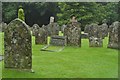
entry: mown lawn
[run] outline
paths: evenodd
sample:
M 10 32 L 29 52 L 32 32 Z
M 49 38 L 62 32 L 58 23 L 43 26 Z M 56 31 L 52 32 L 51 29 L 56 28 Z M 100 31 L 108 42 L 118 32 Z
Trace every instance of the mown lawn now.
M 4 68 L 4 63 L 3 66 L 2 63 L 4 62 L 0 62 L 0 67 L 2 64 L 2 76 L 4 78 L 117 78 L 118 76 L 118 51 L 114 49 L 109 49 L 107 48 L 107 44 L 108 38 L 104 39 L 104 46 L 101 48 L 91 48 L 89 47 L 89 43 L 87 39 L 82 39 L 82 47 L 65 47 L 65 49 L 63 51 L 59 52 L 48 52 L 40 51 L 41 48 L 45 46 L 43 45 L 35 45 L 35 41 L 34 43 L 35 38 L 33 36 L 32 39 L 32 51 L 33 57 L 32 55 L 33 61 L 33 68 L 32 68 L 35 72 L 36 73 L 32 73 L 20 71 L 7 69 Z M 1 70 L 1 66 L 0 68 Z M 0 74 L 1 76 L 1 72 Z

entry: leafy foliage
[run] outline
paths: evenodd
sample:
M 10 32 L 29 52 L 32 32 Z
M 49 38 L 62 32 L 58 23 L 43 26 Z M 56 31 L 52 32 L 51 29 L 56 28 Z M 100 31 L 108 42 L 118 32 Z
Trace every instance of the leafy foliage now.
M 24 21 L 25 21 L 24 11 L 21 7 L 18 11 L 18 18 Z
M 18 3 L 14 3 L 10 2 L 12 3 L 3 3 L 3 21 L 8 23 L 12 20 L 17 17 L 17 12 L 19 8 L 19 7 L 17 6 L 22 5 L 25 13 L 25 19 L 27 24 L 31 26 L 36 23 L 40 25 L 41 27 L 44 23 L 46 26 L 49 22 L 50 15 L 55 17 L 55 21 L 59 23 L 60 25 L 67 24 L 69 21 L 71 16 L 74 15 L 77 17 L 78 22 L 82 23 L 81 24 L 82 30 L 83 30 L 85 25 L 92 23 L 97 23 L 101 24 L 102 22 L 102 20 L 106 19 L 109 25 L 113 22 L 119 19 L 118 16 L 118 8 L 119 6 L 117 2 L 105 2 L 107 3 L 99 2 L 100 3 L 96 2 L 53 2 L 55 3 L 50 2 L 44 3 L 46 2 L 34 2 Z

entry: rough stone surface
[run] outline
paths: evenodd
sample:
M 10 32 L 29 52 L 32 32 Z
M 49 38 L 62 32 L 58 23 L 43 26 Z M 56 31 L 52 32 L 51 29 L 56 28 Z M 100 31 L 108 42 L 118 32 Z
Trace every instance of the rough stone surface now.
M 76 22 L 78 23 L 70 24 L 68 24 L 64 31 L 64 36 L 68 37 L 67 38 L 67 45 L 70 46 L 81 46 L 81 32 L 80 23 Z
M 90 25 L 86 25 L 84 29 L 84 33 L 89 33 L 90 27 Z
M 89 28 L 89 46 L 92 47 L 102 47 L 103 46 L 102 33 L 98 25 L 96 24 L 91 24 Z
M 65 36 L 61 36 L 53 35 L 55 36 L 51 36 L 50 45 L 59 46 L 66 46 L 67 42 L 67 40 Z
M 35 39 L 35 44 L 47 44 L 47 33 L 44 28 L 38 28 L 40 29 L 36 32 Z
M 31 69 L 32 67 L 32 51 L 31 40 L 31 36 L 30 31 L 27 24 L 23 21 L 17 18 L 17 19 L 14 20 L 9 23 L 6 30 L 5 29 L 4 38 L 4 67 L 6 68 L 21 69 Z
M 32 35 L 35 36 L 36 35 L 36 31 L 37 33 L 39 29 L 40 28 L 38 24 L 34 24 L 32 27 Z
M 100 29 L 102 33 L 102 37 L 103 39 L 108 36 L 108 25 L 105 23 L 104 23 L 98 27 L 100 28 Z
M 1 22 L 0 25 L 0 32 L 4 32 L 7 27 L 7 24 L 3 22 Z
M 56 23 L 51 23 L 47 25 L 48 35 L 48 36 L 59 35 L 59 25 Z
M 109 28 L 109 35 L 108 48 L 112 48 L 115 49 L 113 48 L 118 49 L 119 45 L 118 44 L 118 31 L 120 26 L 120 22 L 117 21 L 113 23 Z
M 61 32 L 63 33 L 65 28 L 68 26 L 66 25 L 62 25 L 61 28 Z

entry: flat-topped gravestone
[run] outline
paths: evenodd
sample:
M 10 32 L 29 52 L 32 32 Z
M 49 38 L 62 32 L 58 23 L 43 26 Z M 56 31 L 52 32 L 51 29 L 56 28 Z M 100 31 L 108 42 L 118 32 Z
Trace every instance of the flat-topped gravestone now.
M 30 30 L 28 29 L 28 25 L 23 21 L 17 18 L 17 19 L 14 20 L 9 23 L 5 31 L 4 36 L 4 66 L 5 68 L 20 69 L 28 69 L 28 70 L 32 68 L 32 55 L 31 36 Z
M 35 36 L 36 35 L 36 31 L 37 33 L 39 29 L 40 28 L 38 24 L 34 24 L 32 27 L 32 35 Z
M 68 37 L 67 38 L 67 45 L 70 46 L 81 46 L 81 32 L 80 23 L 77 22 L 73 24 L 68 24 L 66 28 L 64 30 L 64 36 Z
M 117 21 L 113 23 L 109 28 L 109 35 L 108 48 L 118 49 L 119 48 L 118 39 L 118 31 L 120 26 L 120 22 Z
M 98 25 L 93 23 L 93 24 L 90 25 L 89 30 L 89 46 L 92 47 L 102 47 L 103 45 L 102 34 L 101 36 L 102 32 L 100 30 Z
M 50 45 L 57 46 L 66 46 L 67 42 L 67 41 L 65 36 L 61 36 L 53 35 L 55 36 L 51 36 Z
M 0 56 L 0 61 L 4 60 L 3 59 L 3 56 Z
M 66 36 L 62 36 L 55 35 L 51 36 L 50 43 L 50 44 L 42 48 L 41 51 L 46 51 L 55 52 L 59 52 L 63 50 L 64 49 L 64 45 L 65 47 L 67 43 L 67 39 Z
M 47 44 L 47 33 L 44 28 L 38 28 L 40 29 L 36 32 L 35 39 L 35 44 Z

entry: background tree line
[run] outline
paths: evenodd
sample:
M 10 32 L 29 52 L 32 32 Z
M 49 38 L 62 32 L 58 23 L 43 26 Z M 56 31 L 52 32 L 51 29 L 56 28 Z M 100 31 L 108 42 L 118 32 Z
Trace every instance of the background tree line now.
M 55 17 L 55 21 L 59 23 L 59 25 L 67 24 L 69 21 L 71 16 L 74 15 L 77 17 L 78 22 L 82 23 L 81 24 L 82 30 L 83 30 L 86 24 L 94 23 L 98 23 L 101 24 L 103 19 L 106 19 L 109 25 L 113 22 L 119 20 L 120 17 L 117 16 L 119 16 L 118 11 L 119 10 L 118 8 L 120 5 L 116 2 L 112 3 L 114 2 L 105 3 L 105 2 L 100 3 L 102 2 L 97 3 L 99 2 L 53 2 L 55 3 L 50 2 L 44 3 L 46 2 L 26 2 L 28 3 L 21 2 L 23 3 L 15 2 L 16 3 L 10 2 L 5 2 L 7 3 L 3 3 L 2 8 L 3 17 L 2 15 L 3 22 L 9 23 L 12 20 L 16 18 L 17 18 L 18 12 L 19 7 L 22 6 L 24 10 L 25 14 L 25 22 L 30 26 L 31 26 L 36 23 L 37 25 L 38 23 L 41 27 L 44 23 L 46 26 L 49 22 L 50 15 Z

